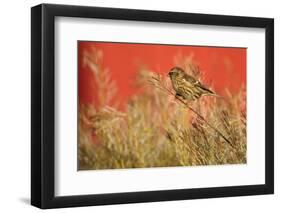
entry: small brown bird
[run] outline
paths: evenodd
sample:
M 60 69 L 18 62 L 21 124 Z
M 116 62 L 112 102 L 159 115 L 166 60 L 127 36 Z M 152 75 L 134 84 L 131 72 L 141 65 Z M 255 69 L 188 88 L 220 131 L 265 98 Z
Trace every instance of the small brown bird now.
M 176 93 L 176 96 L 181 97 L 186 100 L 189 101 L 193 101 L 200 98 L 201 96 L 206 95 L 210 95 L 217 96 L 214 92 L 207 88 L 203 85 L 197 80 L 193 77 L 189 75 L 182 69 L 178 67 L 175 67 L 171 69 L 169 73 L 168 73 L 172 83 L 172 85 Z

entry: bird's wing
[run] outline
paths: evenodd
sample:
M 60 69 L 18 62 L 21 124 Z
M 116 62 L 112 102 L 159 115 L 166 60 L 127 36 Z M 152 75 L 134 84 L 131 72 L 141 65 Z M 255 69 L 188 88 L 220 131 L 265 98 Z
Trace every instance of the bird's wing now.
M 205 92 L 207 92 L 205 93 L 215 94 L 214 92 L 209 89 L 205 86 L 200 83 L 202 82 L 200 82 L 190 75 L 186 73 L 185 72 L 184 79 L 187 84 L 191 84 L 200 88 Z
M 208 93 L 215 94 L 214 92 L 209 89 L 205 86 L 203 85 L 198 81 L 197 83 L 196 81 L 196 86 L 200 87 L 202 90 Z
M 195 82 L 196 83 L 195 79 L 191 77 L 193 79 L 188 79 L 185 75 L 184 78 L 181 79 L 181 81 L 185 86 L 186 87 L 190 88 L 194 87 Z
M 188 81 L 193 84 L 193 85 L 198 87 L 202 89 L 204 92 L 214 94 L 214 92 L 209 89 L 205 86 L 200 83 L 202 82 L 200 82 L 193 77 L 187 74 L 185 74 L 184 79 Z
M 185 80 L 189 82 L 194 84 L 195 83 L 198 81 L 193 77 L 190 75 L 186 73 L 185 73 L 183 77 L 184 79 Z

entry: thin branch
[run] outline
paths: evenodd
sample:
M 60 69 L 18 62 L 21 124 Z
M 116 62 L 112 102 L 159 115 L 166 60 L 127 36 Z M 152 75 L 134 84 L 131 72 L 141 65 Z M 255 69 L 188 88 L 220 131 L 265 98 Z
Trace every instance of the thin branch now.
M 157 77 L 152 77 L 152 80 L 149 80 L 150 83 L 157 88 L 173 96 L 184 105 L 191 111 L 195 114 L 202 120 L 212 129 L 220 135 L 232 148 L 234 148 L 233 144 L 215 127 L 211 124 L 199 113 L 191 107 L 185 102 L 180 98 L 177 96 L 170 90 L 162 83 L 159 73 Z

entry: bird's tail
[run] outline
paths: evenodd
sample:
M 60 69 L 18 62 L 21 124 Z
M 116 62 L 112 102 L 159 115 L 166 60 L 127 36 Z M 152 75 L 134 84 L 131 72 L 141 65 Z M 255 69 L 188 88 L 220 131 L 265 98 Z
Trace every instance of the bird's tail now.
M 200 92 L 201 90 L 202 94 L 216 94 L 214 92 L 202 85 L 200 85 L 196 87 L 199 89 Z
M 219 98 L 223 98 L 223 97 L 217 94 L 211 90 L 201 85 L 200 88 L 200 89 L 202 92 L 202 96 L 213 96 Z
M 204 93 L 203 95 L 209 96 L 213 96 L 219 98 L 223 98 L 223 97 L 217 94 L 213 93 Z

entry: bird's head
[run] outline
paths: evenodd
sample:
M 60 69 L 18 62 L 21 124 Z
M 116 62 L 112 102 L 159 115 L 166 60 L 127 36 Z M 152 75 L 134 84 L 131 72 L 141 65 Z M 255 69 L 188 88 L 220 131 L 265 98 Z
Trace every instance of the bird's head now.
M 178 67 L 175 67 L 171 69 L 168 74 L 170 78 L 175 77 L 184 76 L 185 72 L 184 70 Z

